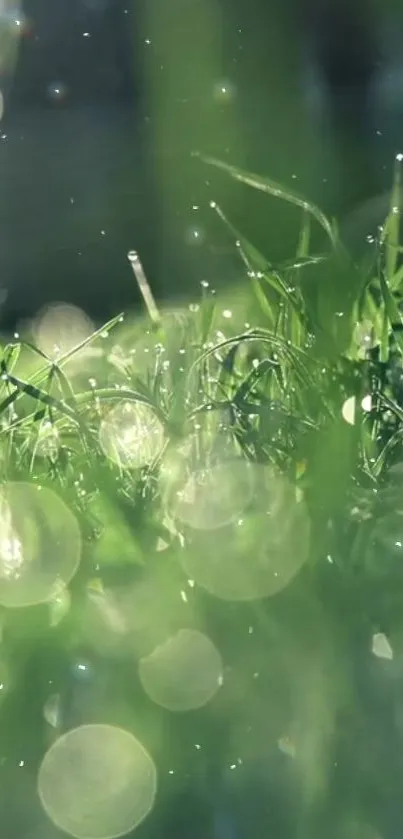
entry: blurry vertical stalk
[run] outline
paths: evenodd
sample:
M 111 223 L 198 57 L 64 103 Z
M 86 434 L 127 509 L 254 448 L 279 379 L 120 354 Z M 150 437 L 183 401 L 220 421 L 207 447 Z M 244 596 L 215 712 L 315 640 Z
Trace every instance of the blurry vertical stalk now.
M 185 0 L 155 0 L 147 5 L 148 18 L 145 28 L 147 33 L 146 72 L 149 100 L 151 104 L 150 122 L 158 192 L 162 207 L 163 229 L 163 248 L 160 257 L 163 269 L 167 250 L 192 240 L 192 229 L 198 226 L 197 213 L 192 212 L 192 205 L 200 203 L 202 185 L 199 164 L 192 159 L 191 152 L 196 149 L 210 150 L 222 156 L 229 150 L 233 159 L 238 160 L 240 152 L 231 99 L 233 91 L 223 72 L 222 50 L 223 36 L 222 3 L 218 0 L 204 0 L 200 2 Z M 174 284 L 177 278 L 169 278 L 171 294 L 175 292 Z
M 3 86 L 8 87 L 9 81 L 11 79 L 17 58 L 19 38 L 22 33 L 22 12 L 20 16 L 20 4 L 15 0 L 0 0 L 0 82 L 1 86 L 0 95 L 0 121 L 3 116 L 4 108 L 4 103 Z
M 153 325 L 158 325 L 160 321 L 160 315 L 156 303 L 139 257 L 136 251 L 132 250 L 128 254 L 128 259 L 133 271 L 134 276 L 144 301 L 146 308 Z

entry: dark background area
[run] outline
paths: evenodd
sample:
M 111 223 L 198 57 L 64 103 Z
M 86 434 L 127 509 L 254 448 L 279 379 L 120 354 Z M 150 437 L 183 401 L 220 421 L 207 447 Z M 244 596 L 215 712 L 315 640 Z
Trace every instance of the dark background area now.
M 208 210 L 208 199 L 218 199 L 235 222 L 275 260 L 289 256 L 294 244 L 294 216 L 288 207 L 229 183 L 190 157 L 195 148 L 270 176 L 318 201 L 328 213 L 343 213 L 389 185 L 396 140 L 400 140 L 400 104 L 379 108 L 375 87 L 389 58 L 385 56 L 377 0 L 354 0 L 350 2 L 295 0 L 290 4 L 218 0 L 152 0 L 26 0 L 18 16 L 18 59 L 14 68 L 3 69 L 5 108 L 0 141 L 0 275 L 3 329 L 9 329 L 50 301 L 68 301 L 83 307 L 97 323 L 125 308 L 139 307 L 139 299 L 125 255 L 130 248 L 138 249 L 157 298 L 171 302 L 197 295 L 200 281 L 206 279 L 218 287 L 242 280 L 217 220 Z M 389 1 L 392 23 L 398 20 Z

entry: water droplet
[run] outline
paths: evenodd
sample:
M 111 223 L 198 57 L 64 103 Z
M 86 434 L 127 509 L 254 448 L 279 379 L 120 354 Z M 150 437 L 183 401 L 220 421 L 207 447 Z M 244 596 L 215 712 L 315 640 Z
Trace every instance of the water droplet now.
M 185 241 L 190 245 L 200 245 L 204 242 L 205 238 L 205 234 L 204 230 L 200 227 L 189 227 L 185 232 Z

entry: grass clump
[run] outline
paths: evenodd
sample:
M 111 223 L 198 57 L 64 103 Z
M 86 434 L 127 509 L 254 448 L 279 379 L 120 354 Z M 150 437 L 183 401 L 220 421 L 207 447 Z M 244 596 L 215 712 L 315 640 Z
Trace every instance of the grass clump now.
M 196 780 L 199 791 L 227 767 L 260 760 L 262 745 L 247 726 L 263 720 L 258 676 L 272 685 L 268 737 L 297 762 L 300 799 L 297 836 L 311 835 L 320 813 L 332 809 L 328 791 L 334 755 L 346 754 L 345 731 L 354 731 L 358 700 L 349 675 L 357 653 L 373 648 L 376 656 L 391 659 L 401 643 L 403 512 L 400 499 L 402 479 L 402 271 L 399 240 L 400 163 L 398 159 L 390 215 L 358 265 L 346 252 L 336 229 L 315 206 L 267 180 L 208 159 L 241 182 L 302 209 L 295 258 L 276 267 L 233 227 L 221 208 L 213 205 L 233 237 L 246 276 L 240 307 L 225 308 L 205 283 L 200 298 L 185 310 L 160 313 L 141 274 L 151 321 L 139 327 L 119 316 L 66 353 L 53 358 L 23 339 L 3 346 L 1 359 L 0 430 L 1 499 L 0 550 L 0 723 L 4 796 L 11 800 L 10 825 L 20 818 L 10 768 L 20 752 L 36 768 L 51 741 L 74 726 L 110 723 L 131 731 L 153 755 L 164 791 L 173 764 Z M 162 721 L 172 709 L 200 708 L 211 697 L 198 722 L 207 758 L 198 756 L 199 775 L 184 745 L 195 730 L 175 714 L 170 735 Z M 365 744 L 348 764 L 353 780 L 364 773 L 368 790 L 373 782 Z M 311 225 L 320 225 L 327 241 L 322 254 L 311 253 Z M 384 799 L 376 811 L 364 812 L 365 820 L 382 820 Z M 351 820 L 362 818 L 362 801 L 352 801 Z M 80 533 L 80 561 L 70 557 Z M 337 719 L 344 714 L 350 720 L 341 730 Z M 393 775 L 393 755 L 383 770 Z M 114 830 L 113 800 L 107 813 Z M 204 659 L 195 667 L 199 646 Z M 74 835 L 86 835 L 80 822 Z M 139 271 L 138 256 L 129 258 Z

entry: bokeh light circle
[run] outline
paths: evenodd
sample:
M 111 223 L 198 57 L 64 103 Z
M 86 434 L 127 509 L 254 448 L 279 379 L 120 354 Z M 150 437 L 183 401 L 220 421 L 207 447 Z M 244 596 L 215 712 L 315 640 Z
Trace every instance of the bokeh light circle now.
M 250 502 L 254 489 L 254 466 L 244 459 L 240 459 L 217 464 L 211 468 L 201 469 L 190 474 L 183 488 L 177 492 L 172 511 L 176 517 L 186 524 L 196 529 L 211 530 L 218 528 L 236 519 Z
M 139 674 L 144 690 L 154 702 L 173 712 L 183 712 L 197 709 L 208 703 L 219 689 L 223 676 L 223 667 L 221 657 L 213 642 L 204 634 L 196 630 L 182 629 L 160 645 L 149 655 L 139 660 Z
M 59 496 L 49 489 L 25 482 L 11 482 L 0 488 L 0 604 L 7 607 L 25 607 L 49 601 L 69 583 L 78 568 L 81 552 L 81 536 L 78 523 L 74 515 Z
M 69 731 L 56 740 L 45 755 L 38 773 L 38 792 L 42 805 L 51 821 L 59 828 L 77 839 L 115 839 L 126 834 L 141 823 L 153 807 L 157 786 L 157 774 L 155 765 L 151 757 L 142 745 L 133 735 L 121 728 L 104 724 L 82 725 Z
M 130 402 L 123 402 L 110 410 L 100 426 L 99 439 L 102 450 L 107 457 L 118 465 L 127 468 L 139 468 L 153 461 L 159 454 L 163 447 L 165 438 L 163 425 L 154 412 L 147 404 Z
M 239 517 L 228 524 L 214 530 L 195 530 L 187 534 L 186 546 L 179 552 L 179 558 L 187 576 L 216 596 L 224 600 L 245 601 L 271 596 L 281 591 L 293 580 L 308 558 L 310 542 L 310 520 L 304 500 L 299 492 L 285 477 L 275 470 L 255 465 L 255 486 L 252 500 Z
M 51 358 L 57 358 L 69 352 L 87 340 L 92 334 L 95 328 L 93 323 L 81 309 L 71 304 L 63 303 L 56 303 L 47 307 L 39 313 L 33 326 L 33 331 L 36 345 Z

